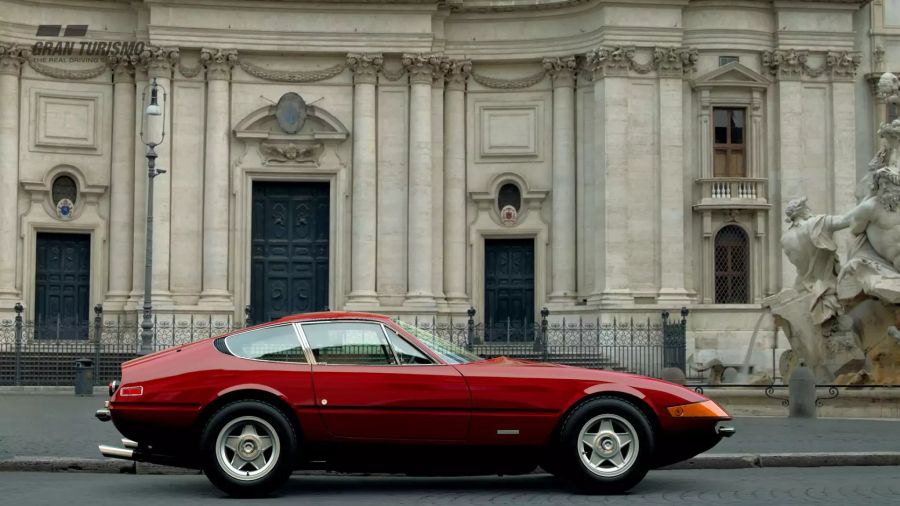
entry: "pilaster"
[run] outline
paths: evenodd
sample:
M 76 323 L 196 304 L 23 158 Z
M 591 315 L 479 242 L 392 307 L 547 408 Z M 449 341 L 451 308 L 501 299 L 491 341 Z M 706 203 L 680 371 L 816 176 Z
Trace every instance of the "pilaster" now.
M 376 289 L 376 257 L 377 215 L 375 211 L 377 204 L 376 113 L 375 87 L 377 82 L 377 76 L 383 65 L 383 57 L 379 54 L 349 54 L 347 58 L 347 64 L 353 74 L 354 79 L 353 112 L 353 156 L 351 230 L 351 290 L 346 307 L 356 309 L 364 309 L 377 306 Z
M 112 70 L 113 78 L 113 137 L 111 159 L 110 192 L 110 208 L 114 210 L 109 216 L 109 286 L 104 303 L 104 310 L 112 312 L 123 310 L 132 287 L 133 237 L 133 216 L 127 211 L 134 208 L 134 159 L 135 99 L 134 58 L 126 56 L 110 56 L 108 62 Z
M 203 218 L 203 267 L 202 290 L 199 303 L 206 306 L 217 305 L 226 308 L 232 306 L 232 297 L 228 289 L 229 238 L 230 170 L 230 122 L 229 107 L 231 71 L 238 59 L 237 51 L 232 49 L 201 49 L 200 61 L 206 71 L 207 88 Z
M 450 60 L 446 74 L 446 87 L 444 101 L 444 199 L 443 272 L 445 294 L 449 310 L 453 312 L 465 311 L 468 307 L 469 300 L 466 294 L 467 225 L 466 214 L 466 160 L 465 101 L 466 83 L 472 69 L 471 60 Z
M 572 303 L 577 294 L 576 275 L 576 234 L 575 124 L 574 95 L 576 60 L 574 56 L 545 58 L 542 63 L 551 77 L 553 86 L 553 151 L 551 244 L 551 286 L 550 303 Z
M 410 77 L 409 189 L 408 234 L 409 259 L 408 264 L 408 289 L 405 305 L 424 311 L 436 310 L 432 284 L 432 236 L 431 232 L 432 220 L 432 179 L 431 86 L 435 67 L 441 65 L 442 57 L 435 54 L 407 54 L 402 57 L 402 62 Z
M 10 309 L 18 300 L 20 293 L 17 283 L 17 254 L 19 241 L 16 191 L 18 187 L 19 167 L 19 104 L 21 67 L 30 53 L 26 46 L 0 43 L 0 107 L 2 111 L 0 115 L 0 187 L 6 192 L 12 192 L 13 197 L 6 196 L 0 200 L 0 256 L 3 260 L 0 264 L 0 310 Z

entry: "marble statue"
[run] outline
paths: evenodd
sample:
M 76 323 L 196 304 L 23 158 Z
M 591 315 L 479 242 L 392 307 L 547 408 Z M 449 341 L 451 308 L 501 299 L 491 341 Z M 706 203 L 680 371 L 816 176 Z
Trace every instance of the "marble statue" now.
M 763 304 L 771 309 L 777 325 L 787 334 L 792 349 L 782 357 L 782 376 L 787 378 L 795 365 L 802 361 L 813 370 L 818 383 L 866 384 L 873 383 L 900 383 L 900 272 L 900 119 L 880 126 L 878 133 L 882 140 L 880 149 L 870 162 L 868 174 L 861 180 L 856 193 L 859 204 L 841 215 L 814 215 L 803 197 L 791 200 L 785 209 L 787 227 L 782 236 L 782 247 L 788 259 L 798 270 L 794 285 L 767 299 Z M 892 106 L 900 105 L 900 79 L 887 72 L 879 79 L 878 90 L 885 102 Z M 845 260 L 841 262 L 837 256 L 838 246 L 834 232 L 848 228 L 853 239 Z

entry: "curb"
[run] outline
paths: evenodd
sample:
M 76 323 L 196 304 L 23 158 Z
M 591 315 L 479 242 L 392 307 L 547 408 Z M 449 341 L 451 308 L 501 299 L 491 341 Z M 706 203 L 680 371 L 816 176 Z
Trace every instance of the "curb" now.
M 668 466 L 662 469 L 735 469 L 758 468 L 813 467 L 862 466 L 900 466 L 900 452 L 806 452 L 802 453 L 723 454 L 702 454 L 682 462 Z
M 717 454 L 702 454 L 688 460 L 662 468 L 662 470 L 710 469 L 717 470 L 759 468 L 795 468 L 851 466 L 900 466 L 900 452 L 809 452 L 811 453 Z M 201 473 L 196 470 L 108 459 L 67 458 L 55 457 L 17 457 L 0 461 L 0 472 L 74 472 L 116 474 L 161 475 L 197 475 Z M 293 474 L 306 475 L 334 474 L 320 471 L 300 471 Z

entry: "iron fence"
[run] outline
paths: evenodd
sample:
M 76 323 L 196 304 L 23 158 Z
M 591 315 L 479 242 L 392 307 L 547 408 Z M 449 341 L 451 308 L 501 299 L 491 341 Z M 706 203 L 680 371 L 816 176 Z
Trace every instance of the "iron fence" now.
M 685 340 L 688 310 L 682 308 L 681 319 L 670 320 L 668 312 L 663 312 L 658 320 L 613 319 L 609 321 L 564 318 L 551 322 L 546 308 L 537 322 L 508 322 L 487 324 L 475 322 L 475 309 L 469 309 L 468 319 L 457 321 L 432 318 L 396 318 L 486 358 L 507 357 L 559 363 L 590 368 L 624 371 L 659 377 L 665 367 L 676 367 L 685 370 Z M 77 359 L 88 358 L 92 360 L 94 385 L 103 385 L 119 377 L 121 363 L 140 356 L 141 328 L 138 321 L 124 319 L 104 320 L 101 306 L 96 306 L 94 320 L 89 324 L 58 321 L 29 322 L 23 319 L 21 305 L 17 305 L 17 315 L 14 320 L 0 321 L 0 385 L 67 386 L 74 384 Z M 250 320 L 238 321 L 155 316 L 153 324 L 153 350 L 159 350 L 230 332 L 250 324 Z
M 615 317 L 606 322 L 600 319 L 566 318 L 551 322 L 548 311 L 544 309 L 538 322 L 525 322 L 479 323 L 474 320 L 474 309 L 469 309 L 469 318 L 466 322 L 439 321 L 435 318 L 426 319 L 416 318 L 408 319 L 396 318 L 469 350 L 484 358 L 507 357 L 557 363 L 595 369 L 607 369 L 660 377 L 664 368 L 672 367 L 686 370 L 686 333 L 688 310 L 683 308 L 680 320 L 671 320 L 669 312 L 662 312 L 659 320 L 630 318 L 623 320 Z
M 120 365 L 124 362 L 140 356 L 141 328 L 139 322 L 118 317 L 114 320 L 104 320 L 101 306 L 96 306 L 93 322 L 75 322 L 58 319 L 50 321 L 25 321 L 22 316 L 23 308 L 17 304 L 15 320 L 0 320 L 0 385 L 57 386 L 73 385 L 76 372 L 75 360 L 87 358 L 91 360 L 94 385 L 103 385 L 120 376 Z M 203 319 L 188 318 L 179 320 L 175 315 L 167 317 L 154 316 L 152 350 L 156 351 L 226 333 L 243 327 L 246 322 L 215 321 L 211 318 Z

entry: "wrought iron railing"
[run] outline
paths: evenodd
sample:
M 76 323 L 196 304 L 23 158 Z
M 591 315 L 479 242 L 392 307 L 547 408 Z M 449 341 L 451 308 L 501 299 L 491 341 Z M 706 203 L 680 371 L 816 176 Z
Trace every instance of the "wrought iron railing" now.
M 641 320 L 565 318 L 550 322 L 548 310 L 542 310 L 540 321 L 514 323 L 510 321 L 486 324 L 475 321 L 475 309 L 469 309 L 468 318 L 461 321 L 433 318 L 397 318 L 486 358 L 502 356 L 575 365 L 582 367 L 626 371 L 659 377 L 666 366 L 685 370 L 685 341 L 687 310 L 682 308 L 680 320 L 669 320 L 669 312 L 663 312 L 658 320 Z M 122 318 L 104 320 L 101 306 L 95 306 L 95 317 L 90 324 L 57 321 L 32 322 L 23 320 L 23 306 L 17 305 L 16 319 L 0 321 L 0 385 L 67 386 L 73 384 L 76 371 L 75 359 L 88 358 L 92 360 L 94 384 L 101 385 L 119 377 L 121 363 L 138 356 L 141 349 L 141 328 L 139 322 Z M 240 321 L 155 316 L 154 320 L 152 350 L 159 350 L 230 332 L 253 323 L 248 320 Z

